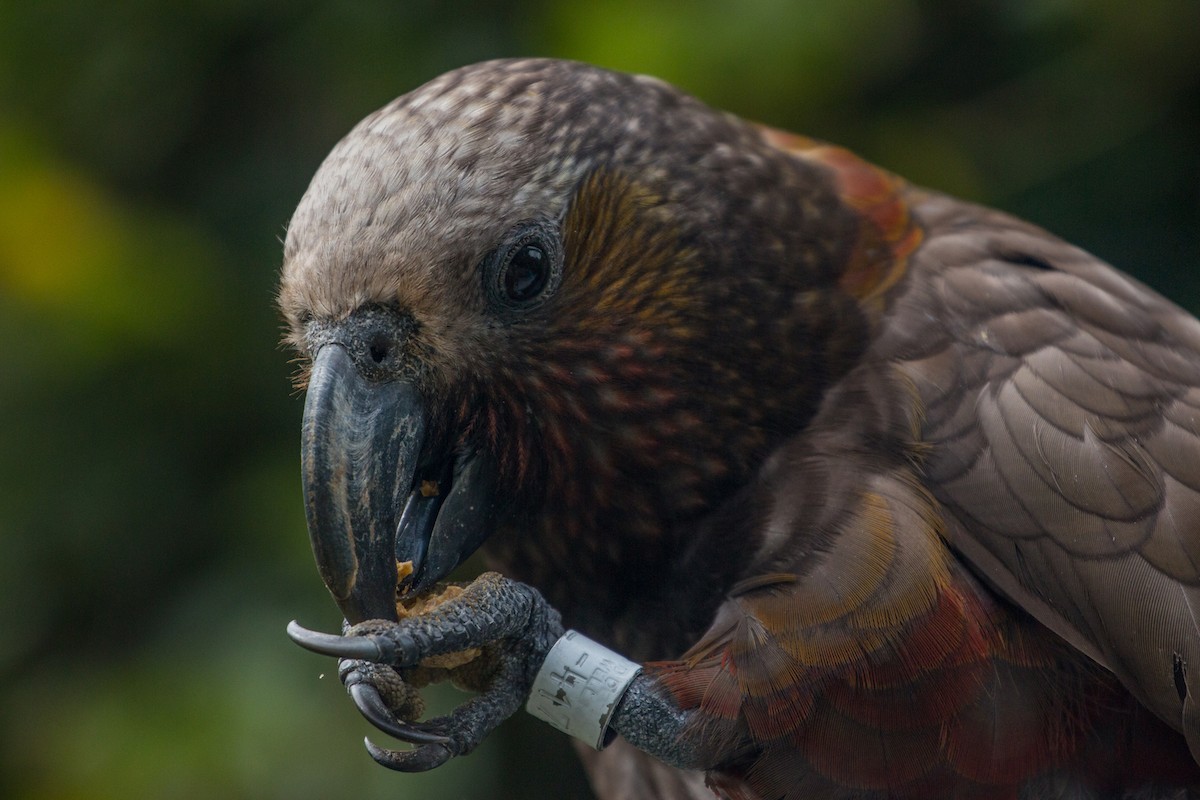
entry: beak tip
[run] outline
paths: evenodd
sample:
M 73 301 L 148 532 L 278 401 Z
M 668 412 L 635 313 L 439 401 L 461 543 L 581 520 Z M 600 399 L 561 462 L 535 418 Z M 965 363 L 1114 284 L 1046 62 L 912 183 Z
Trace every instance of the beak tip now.
M 352 625 L 357 624 L 369 619 L 381 619 L 393 621 L 399 620 L 396 605 L 393 599 L 374 598 L 370 600 L 360 597 L 351 597 L 344 601 L 338 601 L 338 605 L 347 621 Z M 394 594 L 390 597 L 394 598 Z

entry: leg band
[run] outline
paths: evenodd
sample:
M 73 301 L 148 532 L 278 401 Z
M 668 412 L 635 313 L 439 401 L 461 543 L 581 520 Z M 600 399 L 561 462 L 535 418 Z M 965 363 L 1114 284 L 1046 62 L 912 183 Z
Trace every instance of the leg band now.
M 609 728 L 612 715 L 629 685 L 641 670 L 641 666 L 571 629 L 558 639 L 545 660 L 534 682 L 526 708 L 528 712 L 558 729 L 589 744 L 598 750 L 604 748 L 617 734 Z

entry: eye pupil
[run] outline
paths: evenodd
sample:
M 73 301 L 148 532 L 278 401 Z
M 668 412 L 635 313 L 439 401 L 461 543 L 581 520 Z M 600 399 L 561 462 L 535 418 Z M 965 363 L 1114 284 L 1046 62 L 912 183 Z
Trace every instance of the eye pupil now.
M 515 301 L 525 301 L 536 297 L 546 285 L 548 273 L 548 267 L 546 255 L 543 249 L 535 245 L 522 245 L 514 254 L 504 275 L 504 289 L 509 298 Z
M 487 255 L 479 267 L 483 280 L 485 297 L 501 320 L 514 323 L 523 315 L 537 308 L 560 287 L 563 275 L 563 260 L 561 236 L 554 223 L 532 221 L 518 224 Z

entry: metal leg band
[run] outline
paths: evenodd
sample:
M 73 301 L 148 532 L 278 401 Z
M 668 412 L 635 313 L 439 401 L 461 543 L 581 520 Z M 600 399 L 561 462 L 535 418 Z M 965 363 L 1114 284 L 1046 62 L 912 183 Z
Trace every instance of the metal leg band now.
M 641 670 L 641 666 L 571 629 L 557 641 L 546 658 L 534 682 L 526 708 L 529 713 L 568 734 L 586 742 L 598 750 L 604 748 L 617 735 L 608 728 L 612 715 L 629 685 Z

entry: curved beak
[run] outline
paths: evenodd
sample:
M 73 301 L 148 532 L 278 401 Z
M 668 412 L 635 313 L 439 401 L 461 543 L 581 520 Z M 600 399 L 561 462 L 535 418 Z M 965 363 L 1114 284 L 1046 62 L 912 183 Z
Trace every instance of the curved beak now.
M 321 347 L 314 359 L 305 405 L 302 430 L 302 475 L 309 535 L 321 577 L 351 625 L 366 619 L 396 619 L 398 563 L 412 561 L 412 573 L 401 582 L 401 591 L 417 593 L 430 587 L 479 547 L 493 529 L 497 509 L 494 460 L 482 453 L 428 453 L 429 415 L 422 396 L 412 384 L 402 381 L 373 381 L 361 375 L 344 345 L 334 342 Z

